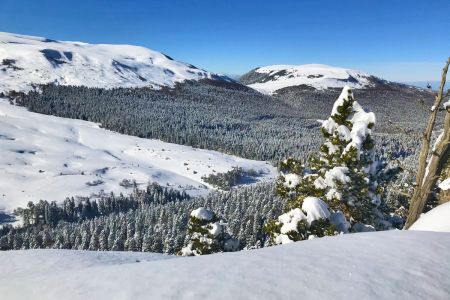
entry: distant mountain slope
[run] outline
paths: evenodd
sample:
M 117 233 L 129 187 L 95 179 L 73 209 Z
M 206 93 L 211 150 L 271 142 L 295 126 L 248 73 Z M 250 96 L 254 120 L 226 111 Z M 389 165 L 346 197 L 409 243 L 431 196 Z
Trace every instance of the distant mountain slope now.
M 91 44 L 76 42 L 66 42 L 37 37 L 0 32 L 0 92 L 17 91 L 29 91 L 33 85 L 52 83 L 63 85 L 69 85 L 108 88 L 117 87 L 147 87 L 158 88 L 162 86 L 172 87 L 176 83 L 188 80 L 215 79 L 230 81 L 228 77 L 217 75 L 195 67 L 189 64 L 179 62 L 159 52 L 142 47 L 125 45 Z
M 421 131 L 420 127 L 424 124 L 433 101 L 433 98 L 429 91 L 408 85 L 384 80 L 379 78 L 359 71 L 331 66 L 314 64 L 305 65 L 273 65 L 255 69 L 245 74 L 240 78 L 240 82 L 264 94 L 269 94 L 276 99 L 298 109 L 298 116 L 320 119 L 327 115 L 335 100 L 339 95 L 343 86 L 348 85 L 355 90 L 355 96 L 365 109 L 375 112 L 378 120 L 376 130 L 385 133 Z
M 430 95 L 418 89 L 381 80 L 357 71 L 318 65 L 307 65 L 311 74 L 305 78 L 323 89 L 315 89 L 312 85 L 286 86 L 277 90 L 273 96 L 265 95 L 238 82 L 197 69 L 197 77 L 190 72 L 194 67 L 171 60 L 162 54 L 141 47 L 105 45 L 91 45 L 82 43 L 60 42 L 39 38 L 18 36 L 11 34 L 0 34 L 4 41 L 0 45 L 0 63 L 0 89 L 26 90 L 32 88 L 31 84 L 55 82 L 59 85 L 48 84 L 41 87 L 39 93 L 17 94 L 12 95 L 16 104 L 22 105 L 35 112 L 63 117 L 93 121 L 105 128 L 125 134 L 218 151 L 258 160 L 277 160 L 292 156 L 305 159 L 321 140 L 316 120 L 328 116 L 333 103 L 339 94 L 339 89 L 330 86 L 347 84 L 365 88 L 354 91 L 358 101 L 377 114 L 378 123 L 375 131 L 382 133 L 420 132 L 431 103 L 428 99 Z M 289 84 L 303 80 L 298 70 L 294 66 L 290 75 L 282 75 L 282 66 L 263 69 L 266 73 L 251 72 L 240 79 L 247 84 L 275 80 L 285 78 Z M 164 70 L 177 67 L 182 69 L 173 74 L 181 74 L 183 70 L 194 77 L 170 76 Z M 153 83 L 141 81 L 136 75 L 148 70 Z M 58 50 L 60 57 L 55 60 L 45 49 Z M 88 56 L 80 56 L 87 61 L 79 65 L 75 50 Z M 127 87 L 152 86 L 156 89 L 143 88 L 135 89 Z M 40 66 L 33 72 L 34 57 Z M 139 64 L 134 70 L 122 66 L 126 65 L 130 67 Z M 29 60 L 32 67 L 21 64 Z M 159 82 L 155 78 L 155 74 L 161 75 Z M 67 86 L 72 84 L 86 85 L 82 86 Z M 65 53 L 70 48 L 73 54 Z M 158 59 L 149 60 L 152 55 Z M 133 53 L 135 59 L 129 59 Z
M 228 171 L 237 166 L 247 169 L 262 170 L 265 174 L 255 180 L 272 180 L 276 175 L 276 169 L 265 162 L 248 160 L 211 151 L 119 134 L 100 128 L 97 124 L 84 121 L 61 118 L 29 112 L 23 108 L 11 105 L 0 98 L 0 212 L 4 210 L 9 212 L 18 206 L 26 206 L 27 202 L 43 199 L 50 201 L 62 201 L 68 196 L 89 196 L 103 191 L 128 194 L 132 191 L 132 186 L 126 185 L 122 180 L 135 180 L 139 187 L 144 187 L 150 182 L 183 190 L 191 194 L 204 194 L 209 192 L 208 186 L 201 177 Z
M 368 87 L 354 90 L 355 97 L 364 108 L 375 113 L 377 118 L 376 132 L 392 133 L 397 132 L 409 133 L 422 131 L 422 127 L 426 122 L 430 109 L 433 104 L 433 97 L 428 91 L 391 82 L 386 82 L 372 87 Z M 317 90 L 301 86 L 285 87 L 277 91 L 273 97 L 295 107 L 304 115 L 319 119 L 328 114 L 330 108 L 341 92 L 339 88 L 332 88 L 321 90 Z
M 352 88 L 362 88 L 374 86 L 381 80 L 377 78 L 359 71 L 319 64 L 307 64 L 305 65 L 275 65 L 258 68 L 251 71 L 243 75 L 240 79 L 242 83 L 262 92 L 270 94 L 287 87 L 298 86 L 302 86 L 321 90 L 331 88 L 341 88 L 346 85 Z

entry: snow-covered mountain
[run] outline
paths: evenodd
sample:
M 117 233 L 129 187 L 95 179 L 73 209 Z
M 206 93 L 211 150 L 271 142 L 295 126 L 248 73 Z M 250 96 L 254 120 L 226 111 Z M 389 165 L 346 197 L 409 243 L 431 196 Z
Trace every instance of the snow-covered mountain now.
M 353 88 L 362 88 L 374 86 L 377 80 L 375 77 L 356 70 L 342 68 L 319 64 L 308 64 L 304 65 L 273 65 L 255 69 L 243 75 L 239 80 L 250 87 L 265 93 L 271 94 L 283 88 L 303 85 L 317 89 L 337 88 L 341 88 L 347 85 Z
M 61 299 L 63 294 L 65 299 L 290 299 L 298 298 L 309 299 L 449 299 L 450 295 L 450 233 L 406 231 L 388 231 L 384 232 L 351 234 L 299 242 L 286 245 L 232 253 L 224 253 L 195 257 L 178 257 L 152 253 L 54 250 L 0 251 L 0 293 L 4 299 Z
M 63 85 L 85 86 L 106 88 L 121 87 L 147 87 L 158 88 L 162 86 L 172 87 L 175 83 L 190 80 L 210 79 L 231 80 L 227 77 L 214 74 L 185 63 L 176 61 L 164 54 L 143 47 L 126 45 L 90 44 L 79 42 L 69 42 L 57 41 L 44 38 L 0 32 L 0 92 L 17 91 L 29 91 L 34 85 L 52 83 Z
M 262 170 L 264 174 L 257 180 L 272 180 L 276 175 L 276 169 L 266 162 L 249 160 L 217 152 L 119 134 L 100 128 L 98 124 L 85 121 L 68 119 L 29 112 L 25 108 L 13 106 L 0 98 L 0 211 L 10 212 L 19 206 L 24 207 L 28 201 L 49 200 L 62 201 L 69 196 L 89 196 L 102 191 L 129 194 L 131 189 L 120 184 L 123 179 L 135 180 L 142 189 L 149 182 L 184 190 L 192 194 L 204 194 L 210 191 L 210 186 L 203 181 L 201 177 L 218 172 L 226 172 L 237 166 L 247 169 Z

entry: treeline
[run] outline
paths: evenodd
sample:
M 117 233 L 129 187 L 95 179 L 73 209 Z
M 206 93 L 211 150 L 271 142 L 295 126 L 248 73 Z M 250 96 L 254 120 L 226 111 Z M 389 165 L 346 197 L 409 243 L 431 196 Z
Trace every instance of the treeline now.
M 255 182 L 256 178 L 262 175 L 261 173 L 257 171 L 252 169 L 244 170 L 240 167 L 233 167 L 230 171 L 222 173 L 213 173 L 207 176 L 203 176 L 202 180 L 207 183 L 222 190 L 226 190 L 227 191 L 238 184 Z
M 330 113 L 330 109 L 339 92 L 338 90 L 319 90 L 291 88 L 282 89 L 272 97 L 260 94 L 249 89 L 215 85 L 210 83 L 198 82 L 188 82 L 179 85 L 174 89 L 153 90 L 144 88 L 138 89 L 121 88 L 108 90 L 92 88 L 48 85 L 43 87 L 40 93 L 34 92 L 24 95 L 14 95 L 18 104 L 28 107 L 31 111 L 64 117 L 94 121 L 100 123 L 105 128 L 122 133 L 147 138 L 154 138 L 169 142 L 214 150 L 252 159 L 278 161 L 290 156 L 305 161 L 322 141 L 317 120 Z M 375 112 L 378 117 L 376 130 L 374 135 L 377 141 L 376 149 L 377 155 L 385 155 L 402 160 L 417 153 L 417 144 L 432 100 L 426 92 L 394 85 L 388 85 L 381 87 L 354 91 L 361 103 Z
M 179 85 L 174 89 L 165 89 L 161 90 L 120 88 L 108 90 L 93 88 L 48 85 L 42 87 L 42 92 L 34 92 L 17 97 L 17 103 L 26 107 L 35 112 L 69 118 L 87 120 L 100 123 L 102 127 L 125 134 L 146 138 L 153 138 L 173 143 L 214 150 L 253 159 L 268 160 L 278 160 L 291 155 L 305 157 L 313 145 L 317 145 L 318 133 L 316 120 L 304 119 L 288 105 L 269 96 L 263 95 L 249 89 L 237 89 L 196 82 L 189 82 Z
M 41 93 L 32 93 L 18 97 L 17 102 L 37 112 L 98 122 L 105 128 L 127 134 L 220 151 L 254 159 L 277 160 L 292 156 L 304 161 L 321 142 L 319 124 L 316 119 L 328 115 L 331 107 L 326 97 L 316 91 L 310 91 L 306 94 L 281 92 L 275 97 L 265 96 L 250 90 L 242 89 L 230 89 L 226 87 L 191 82 L 179 86 L 173 90 L 156 91 L 148 89 L 118 89 L 106 90 L 82 87 L 44 86 Z M 142 191 L 136 189 L 128 196 L 109 194 L 97 199 L 67 199 L 61 205 L 42 201 L 16 211 L 24 219 L 24 226 L 19 228 L 4 225 L 0 230 L 0 250 L 45 248 L 102 250 L 147 251 L 169 253 L 177 253 L 186 243 L 186 228 L 190 211 L 204 206 L 230 222 L 227 227 L 233 237 L 238 238 L 241 249 L 265 246 L 269 238 L 264 231 L 264 224 L 280 215 L 285 202 L 275 196 L 273 184 L 265 183 L 224 192 L 215 192 L 203 198 L 191 198 L 185 194 L 154 185 Z M 393 166 L 397 164 L 405 171 L 391 182 L 383 195 L 386 211 L 407 210 L 407 196 L 411 189 L 416 161 L 422 121 L 421 107 L 413 97 L 414 93 L 399 102 L 405 109 L 400 109 L 395 99 L 388 99 L 389 91 L 383 97 L 376 99 L 377 91 L 366 91 L 373 101 L 378 101 L 375 111 L 381 116 L 381 129 L 376 135 L 376 155 L 387 160 Z M 206 178 L 212 184 L 227 189 L 243 178 L 238 169 L 230 172 Z M 358 95 L 361 91 L 355 91 L 356 96 L 363 102 L 368 100 Z M 313 99 L 324 102 L 311 105 Z
M 106 216 L 113 213 L 121 213 L 136 209 L 147 204 L 166 204 L 170 202 L 188 200 L 191 198 L 187 193 L 171 189 L 164 188 L 154 183 L 147 186 L 146 190 L 139 190 L 135 187 L 133 193 L 126 197 L 121 194 L 117 196 L 112 193 L 99 199 L 89 200 L 91 199 L 82 197 L 75 200 L 74 197 L 65 199 L 60 205 L 54 201 L 50 202 L 41 200 L 37 203 L 29 202 L 26 208 L 20 208 L 15 210 L 15 215 L 20 216 L 25 227 L 32 225 L 56 225 L 59 221 L 72 222 L 77 222 L 101 216 Z
M 125 197 L 112 194 L 102 197 L 103 203 L 117 204 L 119 198 L 123 206 L 118 205 L 107 214 L 95 216 L 84 214 L 68 214 L 76 217 L 72 220 L 62 217 L 56 222 L 45 221 L 45 209 L 42 217 L 42 208 L 37 216 L 38 222 L 29 222 L 18 228 L 6 225 L 0 229 L 0 250 L 49 248 L 62 249 L 97 250 L 138 251 L 146 251 L 175 254 L 186 244 L 186 232 L 189 215 L 191 211 L 200 207 L 207 207 L 211 209 L 224 219 L 229 220 L 227 228 L 232 236 L 238 239 L 241 248 L 263 247 L 268 241 L 264 228 L 265 222 L 280 214 L 284 203 L 274 194 L 274 187 L 272 183 L 263 183 L 252 186 L 245 187 L 227 192 L 214 192 L 205 197 L 193 198 L 178 197 L 176 192 L 161 187 L 170 198 L 160 201 L 146 201 L 149 196 L 146 191 L 135 191 L 132 195 Z M 60 212 L 64 212 L 64 207 L 69 201 L 57 206 Z M 46 203 L 41 205 L 37 204 L 41 208 L 51 204 Z M 140 203 L 133 207 L 132 202 Z M 98 207 L 100 202 L 95 201 Z M 152 192 L 154 187 L 149 187 Z
M 428 91 L 424 91 L 420 89 L 400 84 L 389 82 L 384 82 L 373 87 L 364 89 L 355 89 L 354 92 L 356 98 L 362 106 L 376 114 L 377 118 L 376 133 L 402 134 L 421 133 L 424 129 L 430 108 L 433 104 L 435 98 Z M 329 114 L 334 102 L 340 94 L 341 89 L 336 89 L 318 90 L 299 87 L 289 87 L 277 91 L 276 98 L 301 111 L 302 116 L 320 119 Z

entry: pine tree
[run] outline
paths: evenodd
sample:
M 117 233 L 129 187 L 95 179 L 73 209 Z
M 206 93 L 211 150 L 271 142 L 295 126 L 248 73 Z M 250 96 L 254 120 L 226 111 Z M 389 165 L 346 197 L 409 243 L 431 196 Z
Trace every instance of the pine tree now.
M 180 254 L 184 256 L 194 256 L 209 254 L 226 251 L 236 251 L 239 247 L 237 240 L 233 239 L 226 231 L 226 224 L 218 218 L 213 211 L 201 207 L 191 212 L 188 227 L 188 242 L 186 247 L 182 248 Z
M 108 245 L 108 230 L 107 228 L 103 228 L 100 233 L 99 242 L 99 250 L 100 250 L 104 251 L 109 250 Z
M 371 135 L 371 131 L 375 123 L 375 115 L 370 112 L 366 112 L 354 99 L 351 89 L 347 85 L 334 103 L 331 115 L 328 119 L 322 122 L 321 130 L 325 141 L 321 146 L 318 154 L 311 157 L 307 169 L 300 161 L 290 158 L 280 164 L 281 175 L 277 181 L 277 194 L 287 199 L 286 212 L 275 221 L 268 222 L 266 229 L 275 244 L 307 239 L 312 237 L 337 234 L 341 232 L 373 230 L 379 215 L 377 208 L 381 201 L 381 195 L 382 189 L 379 178 L 381 170 L 381 164 L 376 160 L 374 152 L 374 141 Z

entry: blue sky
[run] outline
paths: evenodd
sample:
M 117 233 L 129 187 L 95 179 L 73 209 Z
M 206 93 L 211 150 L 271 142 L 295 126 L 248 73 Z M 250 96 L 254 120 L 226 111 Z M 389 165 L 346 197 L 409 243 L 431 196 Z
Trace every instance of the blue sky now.
M 99 0 L 0 0 L 0 31 L 42 36 L 62 40 L 75 40 L 96 43 L 120 43 L 142 45 L 165 53 L 175 58 L 215 72 L 239 74 L 259 66 L 274 64 L 291 64 L 320 63 L 359 69 L 391 80 L 404 81 L 422 81 L 438 79 L 443 63 L 450 54 L 450 0 L 431 0 L 323 1 L 313 0 L 307 1 L 183 0 L 137 1 Z

